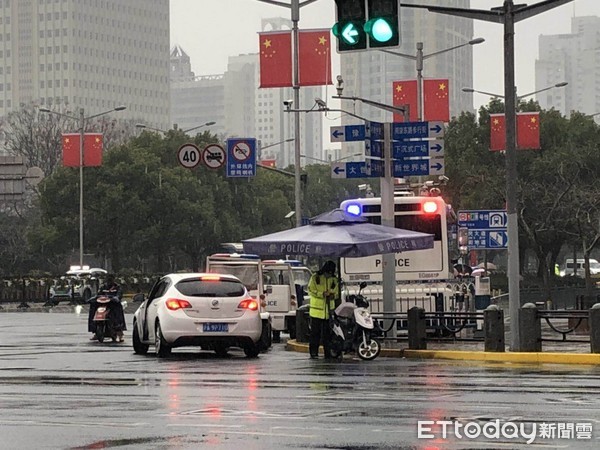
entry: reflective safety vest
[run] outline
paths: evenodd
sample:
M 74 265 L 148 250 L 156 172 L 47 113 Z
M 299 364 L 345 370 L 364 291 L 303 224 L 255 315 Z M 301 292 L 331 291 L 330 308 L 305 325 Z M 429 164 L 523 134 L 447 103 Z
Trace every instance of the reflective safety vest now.
M 310 316 L 319 319 L 326 319 L 329 317 L 329 313 L 335 309 L 335 300 L 339 297 L 338 288 L 338 283 L 336 278 L 323 275 L 313 274 L 308 284 L 308 291 L 310 298 Z M 329 301 L 326 300 L 325 295 L 326 290 L 330 292 Z

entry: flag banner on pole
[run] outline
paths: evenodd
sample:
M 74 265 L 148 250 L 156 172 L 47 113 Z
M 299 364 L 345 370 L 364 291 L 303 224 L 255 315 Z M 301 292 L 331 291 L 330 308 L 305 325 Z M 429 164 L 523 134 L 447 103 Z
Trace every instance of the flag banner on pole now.
M 438 121 L 449 122 L 450 115 L 449 108 L 449 86 L 448 79 L 425 79 L 423 82 L 423 94 L 424 98 L 423 113 L 423 121 Z
M 540 138 L 540 127 L 539 112 L 529 112 L 527 113 L 517 113 L 516 130 L 516 149 L 541 149 Z M 502 151 L 506 150 L 505 122 L 505 118 L 504 114 L 490 114 L 490 151 Z
M 89 167 L 96 166 L 100 166 L 102 163 L 103 138 L 101 133 L 86 133 L 84 139 L 84 166 Z M 80 167 L 80 133 L 62 134 L 63 150 L 63 166 L 68 167 Z
M 315 86 L 332 84 L 331 65 L 331 56 L 330 33 L 330 29 L 319 29 L 315 30 L 303 30 L 299 31 L 299 86 Z
M 505 118 L 504 114 L 490 114 L 490 151 L 502 151 L 506 150 L 506 143 Z
M 517 149 L 541 149 L 540 140 L 540 129 L 539 112 L 529 112 L 525 113 L 517 113 Z
M 418 113 L 417 84 L 417 79 L 409 80 L 393 81 L 393 106 L 402 106 L 409 105 L 410 121 L 417 121 Z M 393 120 L 395 122 L 403 122 L 404 118 L 402 114 L 398 113 L 394 113 Z
M 80 134 L 62 134 L 63 160 L 63 166 L 68 167 L 80 167 Z
M 265 32 L 259 32 L 260 64 L 260 88 L 288 87 L 292 87 L 292 31 L 287 31 Z
M 99 133 L 85 133 L 84 142 L 84 166 L 88 167 L 95 166 L 102 166 L 103 142 L 103 135 Z

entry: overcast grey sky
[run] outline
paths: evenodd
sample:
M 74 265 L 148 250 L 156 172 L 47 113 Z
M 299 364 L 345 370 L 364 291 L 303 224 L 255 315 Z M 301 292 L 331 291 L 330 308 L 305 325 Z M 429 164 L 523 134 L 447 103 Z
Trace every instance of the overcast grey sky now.
M 195 75 L 221 74 L 226 70 L 228 56 L 244 53 L 255 53 L 259 50 L 257 34 L 261 25 L 261 18 L 280 17 L 290 17 L 289 9 L 262 3 L 256 0 L 171 0 L 171 45 L 178 44 L 190 55 Z M 519 23 L 516 27 L 515 44 L 516 69 L 515 73 L 518 92 L 522 95 L 535 90 L 534 64 L 538 54 L 538 35 L 543 34 L 570 33 L 571 16 L 600 15 L 600 0 L 574 0 L 573 2 Z M 487 42 L 474 47 L 474 88 L 499 94 L 503 94 L 503 25 L 476 21 L 474 37 L 483 37 Z M 335 0 L 319 0 L 301 9 L 300 28 L 331 28 L 335 19 Z M 488 9 L 502 5 L 504 0 L 471 0 L 471 9 Z M 487 103 L 490 98 L 480 95 L 475 95 L 475 107 Z M 416 49 L 400 47 L 399 51 L 413 55 Z M 538 3 L 542 0 L 515 0 L 515 3 Z M 338 66 L 338 53 L 334 53 L 334 75 Z M 279 0 L 289 4 L 291 0 Z

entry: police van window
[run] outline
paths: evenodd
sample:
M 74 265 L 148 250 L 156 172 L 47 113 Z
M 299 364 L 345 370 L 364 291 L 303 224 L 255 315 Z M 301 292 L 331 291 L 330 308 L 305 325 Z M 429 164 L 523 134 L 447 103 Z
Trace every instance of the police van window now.
M 434 236 L 434 241 L 442 241 L 442 232 L 441 215 L 395 215 L 395 228 L 421 232 L 435 235 Z M 368 221 L 375 224 L 381 225 L 381 216 L 364 216 Z

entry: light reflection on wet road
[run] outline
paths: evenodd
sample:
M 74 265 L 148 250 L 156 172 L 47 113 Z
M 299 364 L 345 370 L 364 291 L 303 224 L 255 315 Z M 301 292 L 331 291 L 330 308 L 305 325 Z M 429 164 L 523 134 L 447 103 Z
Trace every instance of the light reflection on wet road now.
M 226 359 L 192 349 L 181 349 L 165 360 L 132 354 L 129 332 L 125 344 L 100 344 L 88 341 L 85 318 L 74 314 L 0 313 L 0 449 L 89 449 L 108 448 L 131 449 L 173 449 L 226 448 L 247 450 L 273 448 L 349 449 L 414 448 L 524 448 L 525 439 L 457 439 L 451 435 L 446 439 L 417 439 L 417 420 L 452 420 L 482 424 L 495 420 L 539 425 L 544 422 L 592 423 L 592 439 L 536 439 L 531 447 L 560 448 L 598 448 L 600 433 L 600 368 L 564 366 L 525 366 L 380 358 L 369 363 L 349 358 L 340 363 L 309 360 L 305 354 L 285 352 L 282 344 L 276 344 L 272 351 L 255 359 L 246 359 L 241 351 L 233 351 Z

